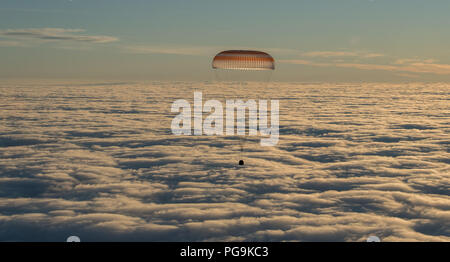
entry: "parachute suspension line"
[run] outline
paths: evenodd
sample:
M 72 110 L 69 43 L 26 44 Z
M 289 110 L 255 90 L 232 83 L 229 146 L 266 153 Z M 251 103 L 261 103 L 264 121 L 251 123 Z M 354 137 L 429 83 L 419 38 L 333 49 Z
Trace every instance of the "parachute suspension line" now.
M 272 78 L 273 71 L 269 71 L 269 75 L 268 73 L 267 78 L 265 81 L 267 84 L 270 80 L 271 82 L 271 76 Z
M 244 122 L 244 133 L 243 135 L 239 135 L 238 133 L 239 145 L 239 163 L 237 164 L 241 165 L 244 165 L 244 149 L 246 130 L 246 122 Z M 242 90 L 244 85 L 243 81 L 239 81 L 237 84 L 239 90 Z M 240 120 L 236 118 L 236 128 L 238 129 L 238 121 L 240 121 Z M 244 117 L 245 121 L 247 120 L 246 111 L 244 113 Z M 237 130 L 236 130 L 237 133 L 239 131 Z
M 215 79 L 220 80 L 218 81 L 222 81 L 222 79 L 220 79 L 219 74 L 217 70 L 213 70 L 215 75 Z
M 241 81 L 242 79 L 237 79 L 231 78 L 232 75 L 242 77 L 240 74 L 233 74 L 236 72 L 242 72 L 244 77 L 247 78 L 251 76 L 262 75 L 257 72 L 265 71 L 269 71 L 269 74 L 261 74 L 265 77 L 256 80 L 264 80 L 266 83 L 270 80 L 272 72 L 275 68 L 275 61 L 271 55 L 264 52 L 252 50 L 227 50 L 219 53 L 213 58 L 212 67 L 214 69 L 216 78 L 220 81 Z M 239 165 L 244 165 L 243 155 L 244 154 L 247 130 L 246 129 L 244 135 L 236 134 L 239 144 Z M 239 83 L 237 90 L 244 90 L 245 88 L 244 83 Z M 261 90 L 265 98 L 265 86 L 261 85 Z M 233 91 L 233 89 L 230 90 L 226 89 L 227 94 Z M 246 114 L 245 122 L 248 118 Z M 247 127 L 246 123 L 244 123 L 244 127 Z M 236 83 L 232 83 L 233 86 Z M 237 118 L 236 121 L 240 121 Z
M 243 136 L 239 136 L 240 151 L 239 156 L 239 165 L 244 165 L 243 154 L 244 150 L 245 136 L 245 135 Z

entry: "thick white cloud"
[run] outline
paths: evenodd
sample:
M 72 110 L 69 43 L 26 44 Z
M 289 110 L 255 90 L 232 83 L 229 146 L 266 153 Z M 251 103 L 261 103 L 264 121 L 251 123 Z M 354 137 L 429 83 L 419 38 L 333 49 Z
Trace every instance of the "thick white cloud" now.
M 34 240 L 39 241 L 64 241 L 69 235 L 77 235 L 87 241 L 105 240 L 196 241 L 228 240 L 233 241 L 364 241 L 369 235 L 376 235 L 385 241 L 450 241 L 450 187 L 448 101 L 449 84 L 371 84 L 357 85 L 272 83 L 263 98 L 280 99 L 280 143 L 275 147 L 260 147 L 258 137 L 249 138 L 245 145 L 245 152 L 240 157 L 238 140 L 231 137 L 174 136 L 170 133 L 171 103 L 180 98 L 192 101 L 194 90 L 201 90 L 210 99 L 224 100 L 225 96 L 259 98 L 259 85 L 248 84 L 244 90 L 204 83 L 160 82 L 138 84 L 118 83 L 22 83 L 6 82 L 1 84 L 0 147 L 0 241 Z M 237 167 L 237 160 L 245 158 L 245 168 Z

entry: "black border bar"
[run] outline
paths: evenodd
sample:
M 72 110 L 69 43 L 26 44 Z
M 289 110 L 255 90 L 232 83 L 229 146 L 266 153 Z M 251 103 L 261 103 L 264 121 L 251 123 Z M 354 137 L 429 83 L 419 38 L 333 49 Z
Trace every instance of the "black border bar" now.
M 398 261 L 404 261 L 408 259 L 417 259 L 417 256 L 432 256 L 436 255 L 442 258 L 448 257 L 450 250 L 450 242 L 440 243 L 393 243 L 389 242 L 369 243 L 365 242 L 357 243 L 337 243 L 319 242 L 315 243 L 283 242 L 196 242 L 192 243 L 184 242 L 128 242 L 124 243 L 118 242 L 86 242 L 72 243 L 62 242 L 60 243 L 0 243 L 0 251 L 3 256 L 10 255 L 14 258 L 19 258 L 23 255 L 27 256 L 31 255 L 37 259 L 53 257 L 63 261 L 67 258 L 83 261 L 114 259 L 123 258 L 125 262 L 137 259 L 144 262 L 157 261 L 186 261 L 225 261 L 242 260 L 270 261 L 287 257 L 293 258 L 297 261 L 311 261 L 327 259 L 354 259 L 360 261 L 368 259 L 377 259 L 382 260 L 401 259 Z M 191 253 L 185 256 L 181 255 L 184 249 L 184 254 Z M 210 251 L 214 249 L 212 257 Z

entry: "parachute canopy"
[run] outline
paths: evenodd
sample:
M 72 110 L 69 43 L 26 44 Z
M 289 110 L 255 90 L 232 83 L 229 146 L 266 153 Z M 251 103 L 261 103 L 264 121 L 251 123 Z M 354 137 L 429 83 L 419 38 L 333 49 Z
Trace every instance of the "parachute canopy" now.
M 223 51 L 217 54 L 214 58 L 212 62 L 212 68 L 217 69 L 245 70 L 275 70 L 275 62 L 272 56 L 264 52 L 259 51 L 245 50 L 229 50 L 227 51 Z

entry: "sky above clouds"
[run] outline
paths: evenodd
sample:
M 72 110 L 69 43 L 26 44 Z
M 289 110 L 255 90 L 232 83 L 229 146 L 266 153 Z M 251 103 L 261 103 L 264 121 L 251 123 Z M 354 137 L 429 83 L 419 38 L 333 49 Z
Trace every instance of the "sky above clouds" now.
M 273 77 L 274 81 L 384 81 L 450 81 L 450 35 L 448 31 L 450 2 L 437 0 L 429 3 L 416 0 L 389 1 L 385 0 L 297 1 L 137 1 L 101 0 L 97 1 L 77 0 L 43 0 L 39 1 L 23 0 L 4 0 L 0 5 L 0 78 L 67 78 L 193 80 L 208 80 L 212 78 L 210 63 L 213 56 L 223 49 L 255 49 L 269 52 L 277 60 L 277 69 Z

